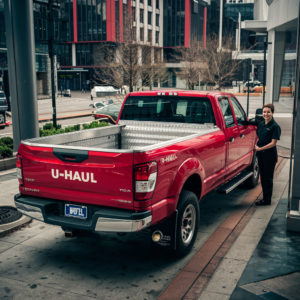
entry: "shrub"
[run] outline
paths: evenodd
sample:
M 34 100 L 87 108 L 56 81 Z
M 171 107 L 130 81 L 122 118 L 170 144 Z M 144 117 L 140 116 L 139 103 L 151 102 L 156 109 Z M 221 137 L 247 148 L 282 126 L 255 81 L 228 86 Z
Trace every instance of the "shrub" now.
M 52 130 L 54 128 L 52 123 L 45 123 L 47 124 L 43 125 L 43 130 Z
M 109 126 L 109 124 L 104 121 L 103 120 L 100 124 L 98 121 L 94 121 L 89 124 L 83 124 L 83 129 L 90 129 L 102 127 L 107 126 Z
M 74 127 L 73 127 L 75 131 L 79 131 L 80 129 L 80 124 L 76 124 L 78 125 L 74 125 Z
M 13 149 L 10 148 L 6 146 L 2 146 L 2 148 L 0 145 L 0 153 L 3 158 L 11 157 L 13 154 Z
M 1 144 L 3 144 L 9 147 L 10 148 L 14 147 L 13 146 L 13 139 L 9 137 L 4 137 L 0 139 Z

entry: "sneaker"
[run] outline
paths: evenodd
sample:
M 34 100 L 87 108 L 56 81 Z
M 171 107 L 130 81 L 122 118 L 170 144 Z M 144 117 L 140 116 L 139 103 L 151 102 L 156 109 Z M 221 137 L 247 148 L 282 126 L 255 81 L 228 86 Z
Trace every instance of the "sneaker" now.
M 271 201 L 268 201 L 263 199 L 259 201 L 254 204 L 258 206 L 271 205 Z

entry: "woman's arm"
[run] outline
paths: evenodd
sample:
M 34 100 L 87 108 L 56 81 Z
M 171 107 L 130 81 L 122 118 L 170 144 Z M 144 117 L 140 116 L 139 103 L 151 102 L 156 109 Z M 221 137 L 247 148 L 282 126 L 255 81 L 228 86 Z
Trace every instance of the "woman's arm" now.
M 255 145 L 255 150 L 257 151 L 261 151 L 269 149 L 275 147 L 277 143 L 277 140 L 276 139 L 272 139 L 272 142 L 268 144 L 267 145 L 262 147 L 257 147 L 259 146 Z

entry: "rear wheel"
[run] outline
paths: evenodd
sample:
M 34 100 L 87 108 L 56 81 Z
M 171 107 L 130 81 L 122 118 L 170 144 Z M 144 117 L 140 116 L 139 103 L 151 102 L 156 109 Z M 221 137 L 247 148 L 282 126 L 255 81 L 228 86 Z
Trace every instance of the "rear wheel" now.
M 252 176 L 250 177 L 246 180 L 245 181 L 243 185 L 247 188 L 254 188 L 258 183 L 259 177 L 260 171 L 259 173 L 258 159 L 256 155 L 255 155 L 253 159 L 253 161 L 251 165 L 248 169 L 248 170 L 253 172 Z
M 185 190 L 181 192 L 177 208 L 178 212 L 177 224 L 176 235 L 176 253 L 181 256 L 185 255 L 190 252 L 195 242 L 197 236 L 199 224 L 200 212 L 197 196 L 192 192 Z

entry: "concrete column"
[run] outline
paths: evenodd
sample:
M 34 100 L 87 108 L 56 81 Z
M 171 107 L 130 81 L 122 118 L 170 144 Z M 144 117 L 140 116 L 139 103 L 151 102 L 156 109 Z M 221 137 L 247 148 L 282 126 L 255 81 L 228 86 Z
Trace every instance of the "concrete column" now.
M 274 69 L 273 90 L 273 100 L 274 102 L 278 102 L 280 97 L 280 93 L 281 87 L 282 78 L 284 62 L 285 55 L 286 41 L 286 33 L 285 31 L 283 32 L 276 32 L 275 35 L 275 40 L 274 61 Z
M 267 75 L 267 84 L 266 103 L 278 102 L 280 97 L 280 93 L 282 77 L 284 62 L 285 54 L 286 36 L 286 32 L 280 32 L 270 31 L 269 36 L 268 42 L 273 43 L 268 45 L 268 52 Z
M 76 44 L 72 44 L 72 66 L 76 66 Z
M 267 62 L 267 66 L 266 85 L 266 94 L 265 103 L 273 103 L 273 84 L 274 66 L 274 62 L 275 36 L 275 30 L 274 32 L 273 30 L 268 32 L 268 42 L 272 44 L 268 44 Z
M 5 20 L 6 33 L 7 51 L 9 73 L 10 91 L 12 106 L 13 136 L 14 140 L 14 151 L 17 151 L 21 140 L 37 137 L 39 136 L 38 123 L 37 87 L 36 82 L 35 49 L 33 9 L 33 0 L 4 0 Z

